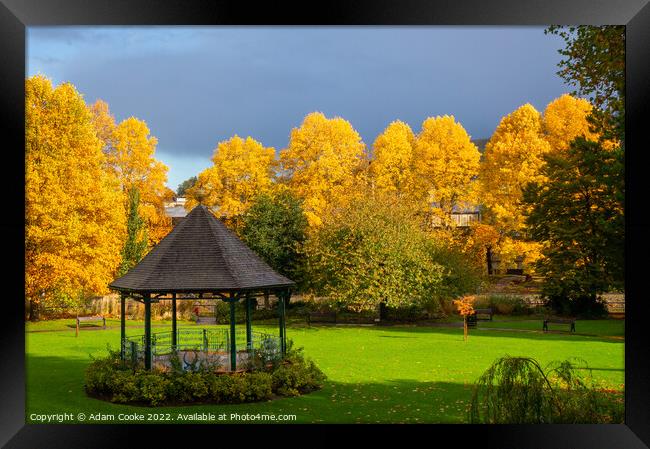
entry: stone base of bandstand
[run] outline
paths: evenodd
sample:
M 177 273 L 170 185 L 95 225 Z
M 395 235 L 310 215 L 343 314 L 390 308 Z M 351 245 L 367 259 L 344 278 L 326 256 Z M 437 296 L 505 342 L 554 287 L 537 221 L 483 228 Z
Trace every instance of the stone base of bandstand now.
M 251 355 L 248 351 L 242 350 L 237 352 L 236 363 L 236 369 L 232 370 L 230 352 L 220 351 L 215 352 L 198 350 L 194 351 L 190 350 L 180 350 L 176 352 L 181 368 L 188 369 L 193 363 L 195 367 L 206 366 L 214 367 L 215 372 L 221 373 L 247 371 Z M 172 368 L 172 363 L 171 359 L 175 355 L 172 353 L 153 357 L 153 368 L 166 371 Z

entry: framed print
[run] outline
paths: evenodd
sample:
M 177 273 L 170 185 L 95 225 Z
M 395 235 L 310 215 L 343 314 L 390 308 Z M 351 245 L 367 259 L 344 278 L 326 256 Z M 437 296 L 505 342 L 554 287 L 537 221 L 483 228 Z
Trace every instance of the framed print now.
M 643 201 L 650 46 L 650 7 L 645 0 L 551 2 L 329 2 L 317 8 L 296 2 L 256 5 L 233 2 L 168 1 L 154 6 L 147 2 L 1 0 L 2 110 L 6 154 L 4 237 L 6 252 L 0 440 L 9 447 L 129 447 L 135 432 L 153 442 L 188 433 L 189 441 L 245 442 L 251 435 L 239 424 L 272 424 L 264 439 L 296 438 L 295 429 L 322 432 L 329 426 L 382 437 L 388 433 L 493 447 L 642 448 L 650 446 L 648 339 L 644 296 L 648 227 Z

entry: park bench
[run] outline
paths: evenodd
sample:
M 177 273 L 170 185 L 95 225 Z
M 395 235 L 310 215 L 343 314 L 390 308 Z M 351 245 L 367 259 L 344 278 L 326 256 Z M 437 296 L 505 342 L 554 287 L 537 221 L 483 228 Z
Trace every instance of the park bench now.
M 78 336 L 81 322 L 85 322 L 102 321 L 103 323 L 103 329 L 106 329 L 106 321 L 104 316 L 77 316 L 76 319 L 76 336 Z
M 307 314 L 307 325 L 311 325 L 312 322 L 331 322 L 336 323 L 336 312 L 311 312 Z
M 543 324 L 543 331 L 546 332 L 548 331 L 548 324 L 555 324 L 570 325 L 570 332 L 575 332 L 575 319 L 571 318 L 558 318 L 550 317 L 544 319 Z
M 492 321 L 493 319 L 493 310 L 490 308 L 487 308 L 483 309 L 475 309 L 474 312 L 477 321 Z
M 492 321 L 493 314 L 493 310 L 490 308 L 486 308 L 484 309 L 474 309 L 474 312 L 466 317 L 467 323 L 468 328 L 477 328 L 477 321 Z
M 197 315 L 195 319 L 195 323 L 198 324 L 216 324 L 217 320 L 215 315 Z

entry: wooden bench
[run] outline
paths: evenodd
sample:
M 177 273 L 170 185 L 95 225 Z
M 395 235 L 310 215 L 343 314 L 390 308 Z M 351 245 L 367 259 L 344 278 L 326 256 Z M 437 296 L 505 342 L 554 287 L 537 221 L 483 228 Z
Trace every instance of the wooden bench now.
M 570 332 L 575 332 L 575 319 L 571 318 L 556 318 L 550 317 L 544 319 L 543 324 L 543 331 L 546 332 L 548 331 L 548 324 L 555 324 L 570 325 Z
M 337 319 L 336 318 L 336 312 L 311 312 L 307 314 L 307 323 L 309 326 L 313 322 L 331 322 L 336 323 Z
M 217 319 L 215 315 L 197 315 L 195 321 L 196 324 L 215 324 L 217 323 Z
M 475 309 L 474 312 L 477 321 L 493 321 L 493 311 L 490 307 L 485 309 Z
M 77 316 L 76 319 L 76 336 L 78 336 L 80 328 L 80 323 L 83 322 L 102 321 L 103 323 L 103 329 L 106 329 L 106 321 L 104 316 Z
M 490 307 L 485 309 L 474 309 L 474 312 L 466 317 L 467 319 L 467 324 L 468 328 L 477 328 L 477 321 L 492 321 L 493 311 Z

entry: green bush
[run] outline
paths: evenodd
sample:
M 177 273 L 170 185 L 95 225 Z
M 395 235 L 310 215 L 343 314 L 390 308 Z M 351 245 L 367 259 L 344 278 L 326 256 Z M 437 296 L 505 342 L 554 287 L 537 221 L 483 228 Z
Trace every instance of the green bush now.
M 260 401 L 269 399 L 273 394 L 270 374 L 263 372 L 253 372 L 249 373 L 244 373 L 213 375 L 206 376 L 209 387 L 209 396 L 213 402 L 222 403 L 236 403 Z
M 608 316 L 608 310 L 606 301 L 601 297 L 584 295 L 580 296 L 571 297 L 559 295 L 561 296 L 550 296 L 546 298 L 548 307 L 559 315 L 568 316 L 572 316 L 585 319 L 593 319 L 604 318 Z
M 111 402 L 123 403 L 134 402 L 140 401 L 140 390 L 137 377 L 132 371 L 116 371 L 110 380 L 109 390 L 102 392 L 110 396 L 112 393 Z
M 264 308 L 260 309 L 252 308 L 252 320 L 278 320 L 278 302 L 273 298 L 269 309 Z M 216 301 L 214 311 L 217 323 L 222 324 L 229 324 L 230 320 L 230 305 L 222 301 Z M 290 317 L 305 315 L 309 310 L 309 306 L 301 302 L 294 303 L 290 301 L 286 309 L 286 315 Z M 235 319 L 236 323 L 245 323 L 246 319 L 246 312 L 245 303 L 243 301 L 236 303 L 235 312 Z M 205 310 L 200 313 L 206 313 Z
M 321 388 L 326 378 L 325 374 L 310 360 L 306 360 L 302 354 L 302 349 L 295 350 L 289 349 L 285 359 L 272 373 L 273 391 L 277 394 L 283 396 L 295 396 L 317 390 Z
M 123 373 L 127 374 L 132 371 L 132 366 L 128 362 L 121 360 L 120 352 L 111 350 L 108 346 L 108 351 L 109 355 L 104 358 L 94 359 L 86 373 L 86 384 L 87 388 L 100 395 L 109 394 L 113 389 L 115 380 L 114 377 Z
M 147 372 L 139 371 L 135 373 L 139 395 L 137 399 L 140 401 L 150 404 L 153 406 L 163 403 L 167 398 L 167 389 L 169 382 L 169 377 L 155 371 Z
M 211 402 L 220 403 L 238 403 L 268 400 L 275 394 L 282 396 L 293 396 L 313 391 L 322 387 L 325 376 L 313 362 L 305 360 L 300 349 L 294 350 L 289 340 L 286 357 L 276 363 L 263 363 L 256 366 L 254 371 L 242 373 L 219 374 L 211 367 L 200 367 L 195 371 L 184 371 L 173 368 L 167 371 L 154 370 L 148 371 L 130 365 L 121 361 L 119 353 L 110 351 L 108 357 L 93 360 L 86 370 L 85 377 L 85 388 L 87 393 L 119 403 L 142 403 L 154 406 L 169 403 Z
M 242 376 L 239 374 L 234 374 L 232 375 L 218 375 L 211 379 L 210 384 L 210 395 L 213 400 L 218 403 L 234 403 L 243 402 L 245 396 L 241 380 Z
M 167 386 L 167 392 L 168 396 L 178 402 L 190 402 L 196 400 L 200 401 L 206 399 L 210 393 L 209 389 L 210 385 L 207 376 L 200 372 L 187 372 L 185 373 L 178 373 L 169 377 L 169 382 Z
M 413 322 L 426 317 L 426 313 L 425 308 L 418 304 L 414 304 L 412 305 L 395 308 L 391 307 L 387 307 L 385 310 L 385 319 L 390 321 L 407 322 Z
M 273 395 L 272 384 L 272 378 L 271 374 L 264 372 L 254 372 L 250 373 L 246 373 L 243 378 L 242 383 L 244 387 L 244 398 L 245 402 L 252 402 L 270 399 Z

